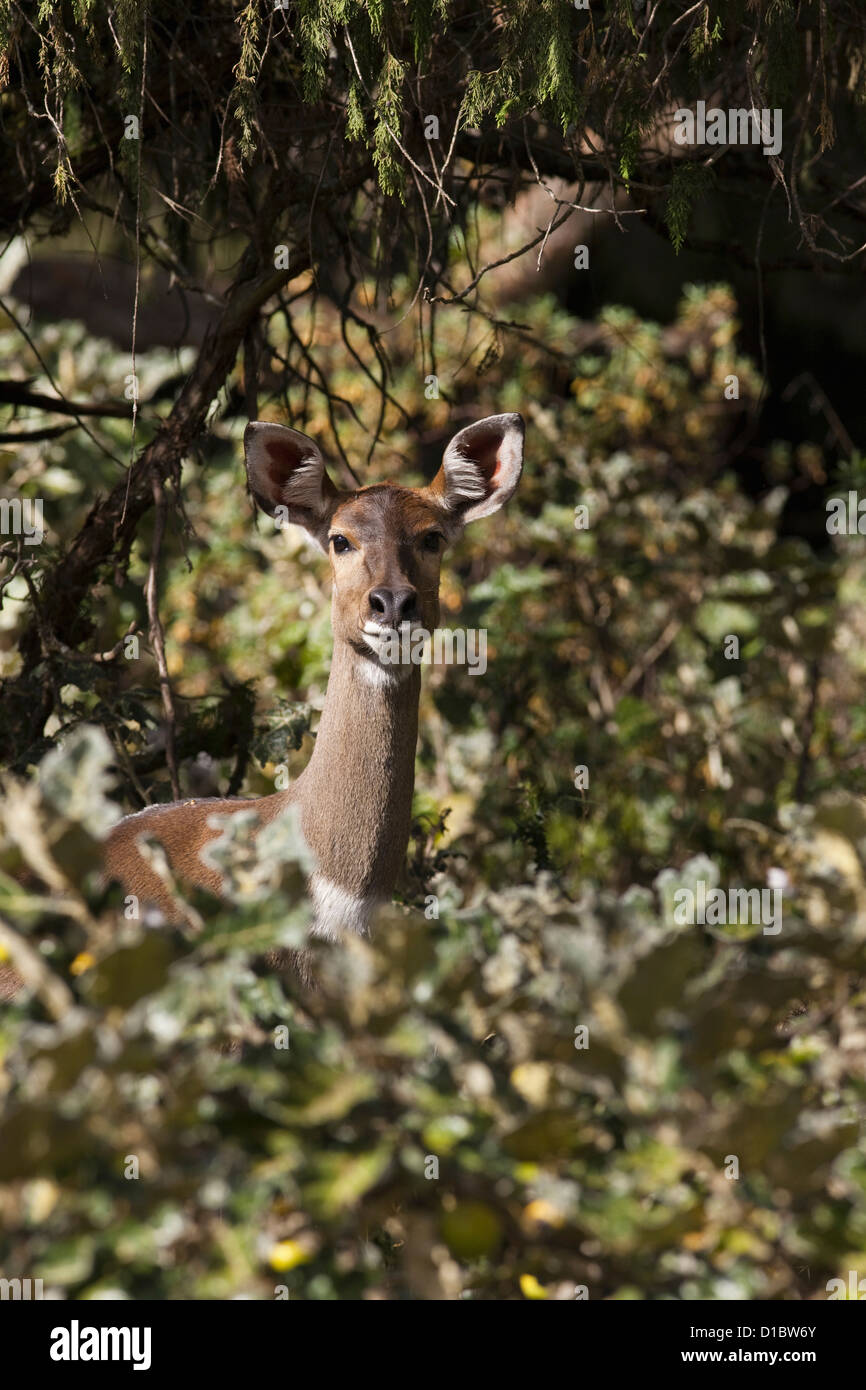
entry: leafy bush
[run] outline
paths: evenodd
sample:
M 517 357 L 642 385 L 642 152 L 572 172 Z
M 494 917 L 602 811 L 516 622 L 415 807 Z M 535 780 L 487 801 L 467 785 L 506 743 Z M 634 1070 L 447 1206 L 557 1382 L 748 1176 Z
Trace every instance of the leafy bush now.
M 452 413 L 522 409 L 529 419 L 527 472 L 513 505 L 461 542 L 443 582 L 443 624 L 488 629 L 488 676 L 432 669 L 425 678 L 414 843 L 401 902 L 383 913 L 373 940 L 319 951 L 317 990 L 268 965 L 266 953 L 302 942 L 304 849 L 292 823 L 274 825 L 266 856 L 253 854 L 246 817 L 231 818 L 219 853 L 230 881 L 226 905 L 198 896 L 188 928 L 125 920 L 121 893 L 98 884 L 98 836 L 136 788 L 167 796 L 152 664 L 68 662 L 58 724 L 7 780 L 0 824 L 0 943 L 28 984 L 2 1012 L 3 1145 L 0 1154 L 3 1274 L 38 1277 L 64 1297 L 530 1298 L 771 1298 L 825 1297 L 827 1279 L 865 1266 L 866 1168 L 862 1141 L 866 863 L 862 726 L 864 543 L 854 536 L 817 555 L 778 529 L 785 492 L 815 460 L 781 441 L 772 455 L 777 487 L 754 501 L 725 468 L 761 383 L 739 350 L 729 290 L 691 290 L 669 329 L 609 310 L 587 350 L 582 325 L 544 298 L 520 308 L 535 342 L 506 338 L 492 367 L 484 328 L 469 331 L 467 367 L 448 383 Z M 220 790 L 271 791 L 277 767 L 303 763 L 327 674 L 329 640 L 321 558 L 242 513 L 235 424 L 215 417 L 206 466 L 192 470 L 182 493 L 192 532 L 170 538 L 164 608 L 170 669 L 178 686 L 183 784 L 205 771 Z M 700 881 L 783 892 L 784 928 L 676 922 L 676 893 Z M 56 542 L 75 532 L 99 463 L 61 442 L 20 462 L 36 488 L 54 487 Z M 126 584 L 99 594 L 95 640 L 108 648 L 141 613 L 138 589 L 148 558 L 136 548 Z M 395 459 L 379 471 L 405 477 L 411 434 L 397 411 L 388 421 Z M 397 337 L 395 394 L 418 390 L 410 339 Z M 571 364 L 567 400 L 550 394 L 549 349 Z M 341 386 L 353 381 L 340 341 L 322 336 Z M 448 436 L 448 405 L 430 402 L 432 432 Z M 453 362 L 466 325 L 443 324 Z M 326 436 L 328 419 L 311 413 L 307 429 Z M 729 376 L 739 377 L 740 398 L 724 399 Z

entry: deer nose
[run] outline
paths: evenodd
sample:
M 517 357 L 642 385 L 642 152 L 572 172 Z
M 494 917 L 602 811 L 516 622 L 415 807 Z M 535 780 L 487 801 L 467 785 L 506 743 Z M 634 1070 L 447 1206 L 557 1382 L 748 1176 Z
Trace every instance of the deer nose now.
M 410 587 L 395 589 L 384 587 L 379 587 L 369 590 L 368 599 L 370 610 L 383 625 L 394 627 L 416 616 L 417 591 Z

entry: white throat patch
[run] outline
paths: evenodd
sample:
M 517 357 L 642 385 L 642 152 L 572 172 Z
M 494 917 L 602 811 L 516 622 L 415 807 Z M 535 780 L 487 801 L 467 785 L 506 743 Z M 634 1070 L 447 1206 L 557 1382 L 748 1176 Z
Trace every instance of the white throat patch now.
M 369 685 L 380 688 L 397 684 L 406 679 L 411 672 L 411 665 L 383 659 L 390 650 L 395 635 L 393 629 L 383 630 L 379 624 L 367 622 L 362 629 L 362 638 L 377 661 L 365 660 L 360 663 L 361 676 Z M 419 625 L 414 623 L 402 626 L 408 626 L 413 630 Z
M 362 936 L 368 936 L 372 917 L 383 899 L 379 894 L 373 893 L 362 896 L 353 895 L 317 872 L 312 877 L 310 885 L 314 906 L 314 923 L 310 930 L 312 936 L 337 942 L 344 933 L 353 932 Z
M 387 666 L 361 657 L 357 667 L 361 678 L 366 684 L 376 688 L 389 687 L 399 683 L 404 668 Z

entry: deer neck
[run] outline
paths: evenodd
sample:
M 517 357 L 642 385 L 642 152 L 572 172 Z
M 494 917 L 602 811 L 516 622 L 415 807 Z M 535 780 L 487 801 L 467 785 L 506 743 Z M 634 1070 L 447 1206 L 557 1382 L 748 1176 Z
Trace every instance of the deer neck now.
M 310 762 L 295 787 L 295 798 L 300 804 L 304 834 L 319 863 L 312 885 L 319 935 L 332 935 L 331 924 L 364 932 L 374 907 L 392 894 L 405 854 L 409 835 L 418 725 L 420 668 L 414 664 L 406 676 L 397 680 L 343 642 L 336 642 L 326 697 Z

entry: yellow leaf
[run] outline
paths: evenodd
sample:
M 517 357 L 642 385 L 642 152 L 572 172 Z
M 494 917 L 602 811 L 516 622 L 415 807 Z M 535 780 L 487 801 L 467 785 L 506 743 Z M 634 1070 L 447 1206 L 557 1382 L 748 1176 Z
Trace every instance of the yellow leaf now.
M 273 1269 L 282 1272 L 290 1270 L 310 1260 L 312 1254 L 297 1241 L 291 1240 L 284 1240 L 274 1245 L 268 1256 L 268 1262 Z
M 540 1106 L 545 1105 L 552 1081 L 552 1069 L 548 1064 L 541 1062 L 522 1062 L 512 1070 L 510 1079 L 513 1085 L 530 1104 Z
M 528 1227 L 534 1227 L 544 1225 L 554 1228 L 561 1228 L 564 1224 L 564 1215 L 562 1211 L 545 1199 L 534 1199 L 524 1208 L 523 1215 L 524 1224 Z

